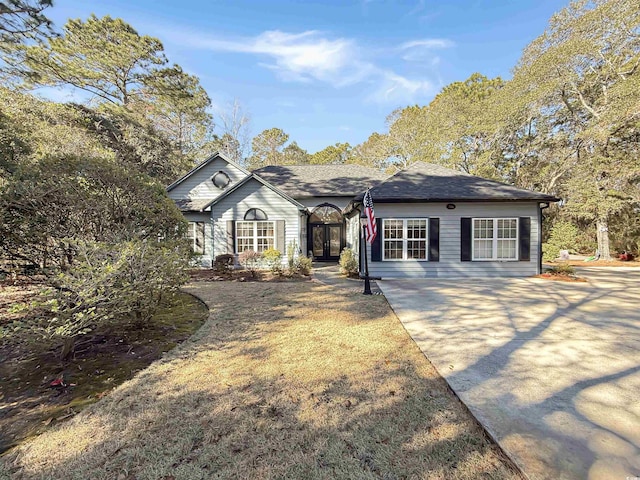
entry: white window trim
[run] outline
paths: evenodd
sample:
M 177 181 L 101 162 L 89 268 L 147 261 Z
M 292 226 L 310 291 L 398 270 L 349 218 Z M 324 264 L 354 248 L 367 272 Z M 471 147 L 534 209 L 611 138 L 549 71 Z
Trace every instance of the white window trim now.
M 243 253 L 239 249 L 239 238 L 245 239 L 252 238 L 253 246 L 252 250 L 257 252 L 258 238 L 273 238 L 274 249 L 277 234 L 276 229 L 276 222 L 269 220 L 242 220 L 235 222 L 235 246 L 236 254 Z M 253 233 L 252 237 L 248 237 L 244 236 L 240 237 L 238 234 L 239 223 L 249 223 L 253 224 Z M 271 224 L 273 232 L 273 237 L 267 236 L 258 236 L 257 231 L 258 230 L 257 225 L 259 223 L 267 223 Z
M 382 218 L 382 232 L 378 232 L 381 236 L 382 260 L 389 262 L 401 262 L 399 261 L 408 262 L 429 262 L 429 218 L 422 218 Z M 411 220 L 424 220 L 426 224 L 425 227 L 426 230 L 425 235 L 425 258 L 423 259 L 408 258 L 408 247 L 407 247 L 409 239 L 407 237 L 407 221 Z M 385 253 L 385 241 L 398 241 L 398 239 L 385 239 L 384 235 L 385 231 L 385 225 L 387 221 L 403 221 L 403 238 L 401 239 L 403 244 L 402 259 L 396 258 L 391 258 L 387 259 Z
M 474 217 L 472 220 L 471 239 L 472 261 L 483 262 L 515 262 L 519 261 L 519 232 L 520 226 L 518 217 Z M 508 240 L 515 240 L 515 258 L 497 258 L 498 244 L 497 240 L 498 220 L 515 220 L 516 224 L 516 235 L 515 239 L 512 238 Z M 493 220 L 493 237 L 491 238 L 492 242 L 492 258 L 476 258 L 475 245 L 475 239 L 474 235 L 475 229 L 475 220 Z M 481 239 L 485 241 L 490 239 Z
M 190 239 L 192 244 L 191 246 L 192 250 L 195 254 L 200 256 L 205 255 L 206 251 L 206 222 L 200 221 L 188 221 L 188 227 L 191 232 L 192 238 Z M 202 253 L 196 251 L 197 245 L 197 228 L 198 224 L 202 224 L 203 234 L 203 238 Z

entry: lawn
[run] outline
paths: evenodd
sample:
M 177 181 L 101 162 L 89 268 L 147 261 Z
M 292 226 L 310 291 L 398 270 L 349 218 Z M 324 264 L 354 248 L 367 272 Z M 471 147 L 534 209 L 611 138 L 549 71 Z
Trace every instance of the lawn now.
M 0 460 L 0 474 L 12 474 L 16 478 L 113 479 L 304 478 L 381 478 L 390 479 L 413 478 L 522 478 L 455 396 L 405 332 L 383 297 L 351 294 L 312 282 L 278 283 L 197 282 L 188 289 L 205 300 L 211 309 L 210 318 L 195 336 L 71 420 L 11 452 Z

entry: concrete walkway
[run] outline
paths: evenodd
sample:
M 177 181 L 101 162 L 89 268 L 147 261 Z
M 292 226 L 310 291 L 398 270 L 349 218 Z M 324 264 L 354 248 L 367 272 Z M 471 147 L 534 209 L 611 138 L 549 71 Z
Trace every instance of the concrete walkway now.
M 334 263 L 315 263 L 313 266 L 312 277 L 314 280 L 324 284 L 338 287 L 354 293 L 363 292 L 364 288 L 364 280 L 355 278 L 348 278 L 341 274 L 338 265 Z M 382 292 L 375 281 L 370 281 L 372 294 L 382 295 Z
M 589 283 L 567 283 L 536 279 L 443 280 L 439 279 L 383 280 L 379 284 L 385 296 L 411 336 L 465 404 L 512 458 L 531 479 L 621 479 L 640 477 L 640 269 L 584 268 L 579 273 L 589 279 Z

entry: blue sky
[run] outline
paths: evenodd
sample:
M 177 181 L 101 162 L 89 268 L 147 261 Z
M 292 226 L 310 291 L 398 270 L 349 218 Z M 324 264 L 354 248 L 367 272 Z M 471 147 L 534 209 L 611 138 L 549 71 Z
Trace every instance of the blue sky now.
M 279 127 L 311 153 L 337 142 L 362 143 L 373 131 L 385 131 L 385 118 L 396 108 L 414 104 L 427 104 L 442 87 L 452 82 L 464 80 L 477 71 L 490 77 L 508 78 L 524 47 L 544 30 L 551 15 L 565 6 L 568 0 L 422 0 L 400 1 L 370 0 L 293 1 L 259 0 L 57 0 L 47 14 L 60 28 L 68 18 L 86 18 L 92 13 L 122 18 L 143 34 L 160 38 L 170 61 L 199 76 L 215 107 L 223 108 L 237 98 L 251 117 L 251 132 L 254 136 L 266 128 Z

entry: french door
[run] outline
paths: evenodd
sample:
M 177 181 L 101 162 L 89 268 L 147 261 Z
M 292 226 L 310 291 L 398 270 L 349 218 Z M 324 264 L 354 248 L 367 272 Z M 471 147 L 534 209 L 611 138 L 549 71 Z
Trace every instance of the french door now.
M 317 261 L 338 261 L 342 247 L 344 243 L 343 232 L 343 224 L 310 224 L 313 258 Z

